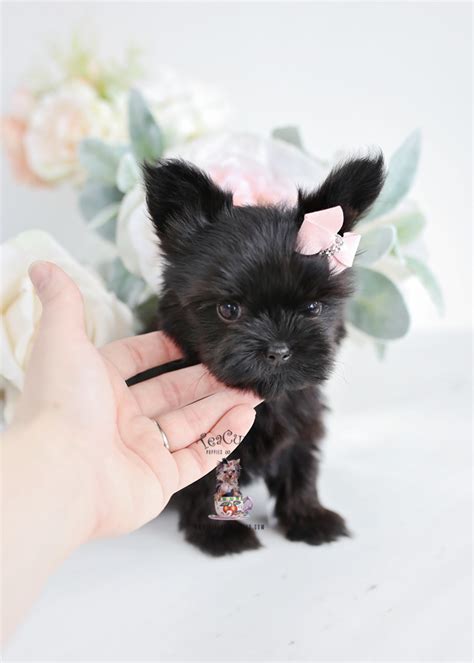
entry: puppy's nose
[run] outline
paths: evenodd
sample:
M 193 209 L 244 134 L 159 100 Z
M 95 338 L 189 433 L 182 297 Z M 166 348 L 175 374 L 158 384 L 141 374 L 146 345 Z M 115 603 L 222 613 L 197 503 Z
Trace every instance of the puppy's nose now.
M 284 363 L 290 359 L 291 353 L 287 345 L 284 343 L 279 342 L 271 345 L 268 349 L 266 355 L 267 360 L 276 365 L 277 364 Z

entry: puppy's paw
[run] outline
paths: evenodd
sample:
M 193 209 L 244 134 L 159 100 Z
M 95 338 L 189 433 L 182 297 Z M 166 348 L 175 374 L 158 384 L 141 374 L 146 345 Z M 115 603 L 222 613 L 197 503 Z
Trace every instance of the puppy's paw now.
M 261 544 L 256 535 L 254 530 L 238 522 L 228 523 L 218 522 L 208 526 L 200 528 L 191 526 L 186 529 L 185 534 L 186 540 L 195 545 L 201 550 L 206 553 L 213 556 L 221 556 L 234 553 L 239 553 L 260 548 Z
M 350 532 L 347 528 L 344 520 L 340 515 L 333 511 L 320 507 L 318 507 L 313 510 L 305 514 L 298 514 L 287 524 L 286 531 L 286 537 L 292 541 L 303 541 L 312 545 L 320 545 L 324 543 L 332 542 L 343 536 L 350 536 Z

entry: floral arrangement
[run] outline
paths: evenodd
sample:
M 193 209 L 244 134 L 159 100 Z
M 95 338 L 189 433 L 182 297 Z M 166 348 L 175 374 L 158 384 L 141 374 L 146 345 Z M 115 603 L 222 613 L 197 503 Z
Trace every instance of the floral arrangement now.
M 304 148 L 296 127 L 276 128 L 269 137 L 241 133 L 229 128 L 229 109 L 217 92 L 204 85 L 184 79 L 165 69 L 158 72 L 151 83 L 145 78 L 137 52 L 130 49 L 123 63 L 102 61 L 95 50 L 75 36 L 68 51 L 56 51 L 49 72 L 35 73 L 28 85 L 18 89 L 13 98 L 11 114 L 1 120 L 3 140 L 15 177 L 29 186 L 53 186 L 67 182 L 77 188 L 79 208 L 89 231 L 97 234 L 109 245 L 114 258 L 103 264 L 92 258 L 90 267 L 81 266 L 44 232 L 29 231 L 5 243 L 3 250 L 8 277 L 1 285 L 3 352 L 2 370 L 3 384 L 21 390 L 24 365 L 38 315 L 38 306 L 25 275 L 28 263 L 35 258 L 51 259 L 63 265 L 76 279 L 86 299 L 91 337 L 100 343 L 149 325 L 159 296 L 162 262 L 147 211 L 141 181 L 140 163 L 179 155 L 206 170 L 218 184 L 233 191 L 235 204 L 295 202 L 298 186 L 313 189 L 329 170 L 334 159 L 324 161 Z M 411 318 L 403 294 L 403 282 L 411 276 L 419 279 L 439 309 L 443 308 L 440 288 L 426 263 L 420 256 L 420 246 L 426 221 L 421 210 L 409 195 L 419 162 L 421 139 L 417 130 L 405 140 L 389 161 L 387 179 L 380 197 L 357 231 L 363 235 L 355 264 L 358 291 L 347 312 L 354 335 L 372 339 L 380 353 L 386 344 L 407 334 Z

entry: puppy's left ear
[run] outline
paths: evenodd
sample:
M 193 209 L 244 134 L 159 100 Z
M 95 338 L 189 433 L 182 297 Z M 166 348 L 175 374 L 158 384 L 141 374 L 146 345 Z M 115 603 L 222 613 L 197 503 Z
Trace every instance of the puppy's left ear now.
M 377 156 L 351 159 L 335 167 L 316 192 L 306 193 L 300 190 L 298 200 L 298 219 L 301 223 L 305 214 L 338 206 L 342 207 L 344 214 L 344 222 L 339 234 L 352 230 L 358 219 L 364 215 L 375 201 L 383 186 L 385 178 L 384 157 L 380 152 Z
M 221 211 L 232 206 L 232 194 L 224 191 L 215 184 L 207 174 L 188 162 L 176 159 L 162 161 L 155 165 L 144 163 L 143 170 L 147 207 L 164 251 L 170 253 L 175 253 L 186 249 L 189 240 L 193 234 L 215 220 Z

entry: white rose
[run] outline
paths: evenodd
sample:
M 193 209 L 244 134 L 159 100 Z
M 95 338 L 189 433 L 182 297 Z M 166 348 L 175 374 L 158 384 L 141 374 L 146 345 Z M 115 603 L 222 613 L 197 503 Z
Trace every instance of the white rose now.
M 47 260 L 56 263 L 68 273 L 78 286 L 84 298 L 85 323 L 88 336 L 96 347 L 133 333 L 133 319 L 131 311 L 111 293 L 107 291 L 99 277 L 92 271 L 79 263 L 71 256 L 48 234 L 39 230 L 30 230 L 22 233 L 1 245 L 2 273 L 0 288 L 1 316 L 0 321 L 1 351 L 0 381 L 6 400 L 5 414 L 7 421 L 11 418 L 15 400 L 23 388 L 24 374 L 36 329 L 41 313 L 41 306 L 28 277 L 27 269 L 34 260 Z
M 82 172 L 78 159 L 78 146 L 81 140 L 87 137 L 94 137 L 113 142 L 125 139 L 125 116 L 117 105 L 109 103 L 100 98 L 92 86 L 80 79 L 64 84 L 58 89 L 43 96 L 33 110 L 25 138 L 26 155 L 31 169 L 42 179 L 49 182 L 78 177 Z
M 171 70 L 162 70 L 158 75 L 153 86 L 144 89 L 144 95 L 157 122 L 164 133 L 166 146 L 169 147 L 183 143 L 207 133 L 223 129 L 228 122 L 230 115 L 229 106 L 215 89 L 209 86 L 179 77 Z
M 128 271 L 144 279 L 152 293 L 158 293 L 161 287 L 164 262 L 157 237 L 147 210 L 144 193 L 142 186 L 138 185 L 123 198 L 119 212 L 116 235 L 116 244 L 118 253 Z
M 167 152 L 167 156 L 178 156 L 195 164 L 207 172 L 218 185 L 234 193 L 234 204 L 241 205 L 249 204 L 253 205 L 286 202 L 295 203 L 297 199 L 297 186 L 310 190 L 316 188 L 325 175 L 327 168 L 318 160 L 309 156 L 300 149 L 281 140 L 242 132 L 220 132 L 205 136 L 181 146 L 177 146 Z

